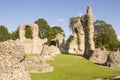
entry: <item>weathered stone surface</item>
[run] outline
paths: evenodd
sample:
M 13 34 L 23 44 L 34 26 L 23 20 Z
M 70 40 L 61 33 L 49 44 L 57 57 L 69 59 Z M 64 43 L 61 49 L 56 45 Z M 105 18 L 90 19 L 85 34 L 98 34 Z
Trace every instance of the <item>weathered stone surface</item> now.
M 71 43 L 69 44 L 69 48 L 68 52 L 74 54 L 78 53 L 78 46 L 77 39 L 77 35 L 74 31 L 73 35 L 73 39 Z
M 54 67 L 53 67 L 46 63 L 46 59 L 45 59 L 41 56 L 37 57 L 30 57 L 25 60 L 25 68 L 27 72 L 50 72 L 54 71 Z
M 92 8 L 89 6 L 88 5 L 87 12 L 87 13 L 81 17 L 81 21 L 83 25 L 85 34 L 85 54 L 84 55 L 88 57 L 89 57 L 89 50 L 94 50 L 95 49 L 94 40 L 93 42 L 94 32 L 94 17 L 92 13 Z
M 107 57 L 110 52 L 105 50 L 97 49 L 94 50 L 90 52 L 89 51 L 89 55 L 91 55 L 89 59 L 90 61 L 100 64 L 105 64 L 105 63 L 107 59 Z
M 66 49 L 65 39 L 64 41 L 64 36 L 63 35 L 58 33 L 56 36 L 55 41 L 56 39 L 57 46 L 61 52 L 62 53 L 67 53 L 68 51 L 67 47 Z
M 23 24 L 19 25 L 19 34 L 20 40 L 25 40 L 26 39 L 25 36 L 25 27 L 27 26 L 31 27 L 33 39 L 38 39 L 39 37 L 38 36 L 39 28 L 38 30 L 38 25 L 36 24 Z
M 106 62 L 107 66 L 120 69 L 120 52 L 111 52 L 108 56 L 108 57 Z
M 56 55 L 61 53 L 58 47 L 51 45 L 52 46 L 44 45 L 43 49 L 42 50 L 41 55 L 46 59 L 53 59 L 54 55 L 55 57 Z
M 72 41 L 69 46 L 69 53 L 76 53 L 82 55 L 84 54 L 85 45 L 84 47 L 85 43 L 84 42 L 84 30 L 82 25 L 79 19 L 78 21 L 74 26 L 75 30 L 74 33 L 73 37 L 74 35 L 74 37 Z
M 88 6 L 86 14 L 81 17 L 75 25 L 74 23 L 74 28 L 73 37 L 74 37 L 72 41 L 69 46 L 69 53 L 76 53 L 82 55 L 83 55 L 87 58 L 91 57 L 90 56 L 89 51 L 94 50 L 95 49 L 94 40 L 93 42 L 94 32 L 94 17 L 92 13 L 92 8 L 89 6 Z
M 30 78 L 28 74 L 26 73 L 24 65 L 25 56 L 24 49 L 21 43 L 18 42 L 20 41 L 16 41 L 8 40 L 10 41 L 2 42 L 0 44 L 0 76 L 1 80 L 30 80 Z
M 23 45 L 25 50 L 25 53 L 28 53 L 26 54 L 31 53 L 35 53 L 40 54 L 43 46 L 46 41 L 47 43 L 47 39 L 40 39 L 38 36 L 39 28 L 38 30 L 38 25 L 36 24 L 21 24 L 19 27 L 19 31 L 20 41 Z M 26 26 L 30 26 L 31 27 L 33 39 L 26 39 L 25 36 L 25 28 Z

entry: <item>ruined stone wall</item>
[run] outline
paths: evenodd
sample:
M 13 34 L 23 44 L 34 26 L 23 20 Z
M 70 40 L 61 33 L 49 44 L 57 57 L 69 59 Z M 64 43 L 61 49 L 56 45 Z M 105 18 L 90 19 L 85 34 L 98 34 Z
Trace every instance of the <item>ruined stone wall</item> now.
M 25 55 L 24 48 L 20 42 L 18 41 L 8 40 L 10 41 L 1 42 L 0 45 L 0 80 L 30 80 L 29 74 L 27 73 L 26 73 L 25 69 L 24 65 L 25 67 L 24 63 L 25 59 Z
M 63 34 L 58 33 L 56 36 L 55 41 L 56 39 L 57 46 L 59 49 L 61 53 L 68 53 L 68 49 L 66 49 L 66 46 Z
M 38 25 L 36 24 L 22 24 L 19 26 L 19 30 L 20 42 L 23 43 L 24 49 L 25 49 L 25 53 L 35 53 L 40 54 L 43 46 L 46 41 L 47 43 L 47 39 L 40 39 L 38 36 L 39 32 Z M 26 26 L 30 26 L 31 29 L 33 34 L 32 33 L 33 39 L 29 39 L 25 38 L 25 28 Z
M 74 29 L 73 36 L 74 37 L 72 41 L 69 46 L 69 53 L 75 53 L 83 55 L 84 53 L 84 55 L 89 57 L 90 56 L 89 53 L 90 50 L 94 50 L 95 49 L 94 40 L 93 42 L 94 34 L 94 17 L 92 13 L 92 8 L 89 6 L 87 9 L 87 13 L 80 18 L 80 20 L 78 20 L 78 22 L 74 25 Z
M 69 46 L 69 53 L 73 53 L 83 55 L 84 53 L 84 48 L 85 50 L 84 44 L 85 46 L 84 41 L 84 30 L 82 25 L 80 21 L 80 18 L 77 23 L 74 25 L 74 29 L 75 29 L 73 37 L 74 37 L 72 41 Z
M 81 21 L 82 19 L 82 23 L 84 27 L 85 37 L 85 56 L 89 56 L 89 52 L 90 50 L 94 50 L 95 49 L 94 40 L 93 42 L 94 34 L 94 17 L 92 12 L 92 8 L 89 6 L 88 5 L 87 12 L 84 16 L 83 14 Z
M 31 29 L 33 34 L 32 33 L 33 39 L 38 39 L 39 37 L 38 36 L 39 28 L 38 30 L 38 25 L 36 24 L 22 24 L 20 25 L 19 26 L 19 35 L 20 33 L 19 37 L 20 35 L 20 40 L 25 40 L 26 39 L 25 36 L 25 28 L 26 26 L 30 26 Z

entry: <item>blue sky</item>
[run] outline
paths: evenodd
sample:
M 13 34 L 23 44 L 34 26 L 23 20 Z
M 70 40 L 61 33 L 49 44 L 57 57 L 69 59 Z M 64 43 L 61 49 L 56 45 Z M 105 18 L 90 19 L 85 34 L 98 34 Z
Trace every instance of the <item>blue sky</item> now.
M 46 20 L 48 23 L 48 24 L 52 26 L 55 25 L 61 26 L 64 30 L 65 33 L 67 37 L 71 34 L 71 32 L 69 28 L 69 19 L 74 16 L 80 16 L 86 13 L 87 6 L 91 6 L 93 10 L 93 13 L 95 17 L 95 19 L 103 20 L 107 22 L 108 23 L 112 24 L 117 34 L 117 36 L 120 36 L 120 0 L 0 0 L 0 25 L 3 25 L 7 27 L 10 32 L 17 29 L 16 28 L 20 25 L 18 24 L 30 23 L 34 23 L 38 18 L 42 18 Z

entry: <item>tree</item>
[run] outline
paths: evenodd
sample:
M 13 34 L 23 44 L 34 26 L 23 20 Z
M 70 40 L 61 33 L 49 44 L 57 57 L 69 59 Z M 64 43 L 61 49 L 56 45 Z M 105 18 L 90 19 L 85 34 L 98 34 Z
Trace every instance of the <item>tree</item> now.
M 74 37 L 72 36 L 74 35 L 70 35 L 67 40 L 66 43 L 66 44 L 70 44 L 72 41 Z
M 1 25 L 0 28 L 0 42 L 5 41 L 10 39 L 10 33 L 9 33 L 7 28 L 5 26 Z
M 13 40 L 19 39 L 19 29 L 17 27 L 17 30 L 12 32 L 11 37 L 12 41 Z
M 34 23 L 38 24 L 39 28 L 39 37 L 43 39 L 43 38 L 47 38 L 47 34 L 46 36 L 47 31 L 49 31 L 50 27 L 47 23 L 47 21 L 43 19 L 38 19 L 38 20 L 34 22 Z
M 112 50 L 117 50 L 117 49 L 119 45 L 119 43 L 114 29 L 113 29 L 111 24 L 107 24 L 106 22 L 100 20 L 96 20 L 94 24 L 95 30 L 95 38 L 94 39 L 96 48 L 99 47 L 103 47 L 103 46 L 108 50 L 114 51 Z
M 59 33 L 63 35 L 64 37 L 65 35 L 63 29 L 59 26 L 53 26 L 55 27 L 51 27 L 49 30 L 49 32 L 48 30 L 46 34 L 48 39 L 47 45 L 48 44 L 49 46 L 51 42 L 54 38 L 55 40 L 56 35 Z
M 42 19 L 37 19 L 39 20 L 35 21 L 36 25 L 37 23 L 39 27 L 39 37 L 43 39 L 44 38 L 48 38 L 48 42 L 45 44 L 49 45 L 50 45 L 50 44 L 53 38 L 54 39 L 58 33 L 65 35 L 64 36 L 66 35 L 62 32 L 64 32 L 62 28 L 59 26 L 50 27 L 47 22 L 46 20 Z
M 28 38 L 33 39 L 31 27 L 28 25 L 26 25 L 25 28 L 25 37 Z
M 69 23 L 69 27 L 73 32 L 74 30 L 74 24 L 77 23 L 78 19 L 80 19 L 80 17 L 73 17 L 71 18 L 70 19 Z

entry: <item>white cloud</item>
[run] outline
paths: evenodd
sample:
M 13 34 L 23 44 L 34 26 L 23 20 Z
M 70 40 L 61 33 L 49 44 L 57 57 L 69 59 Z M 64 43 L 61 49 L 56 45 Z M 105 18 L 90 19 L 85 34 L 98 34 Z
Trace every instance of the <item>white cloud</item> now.
M 86 13 L 79 13 L 78 16 L 80 16 L 80 17 L 84 15 Z
M 58 18 L 57 22 L 65 22 L 65 19 L 61 19 L 63 18 L 59 19 Z
M 49 25 L 52 27 L 57 26 L 55 25 Z
M 120 36 L 118 36 L 118 40 L 120 41 Z

